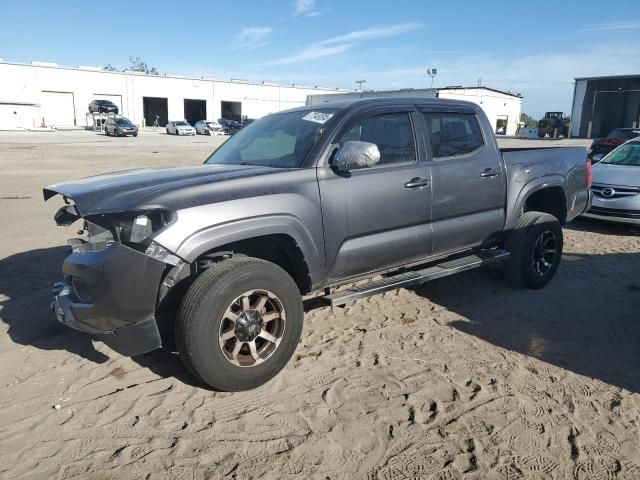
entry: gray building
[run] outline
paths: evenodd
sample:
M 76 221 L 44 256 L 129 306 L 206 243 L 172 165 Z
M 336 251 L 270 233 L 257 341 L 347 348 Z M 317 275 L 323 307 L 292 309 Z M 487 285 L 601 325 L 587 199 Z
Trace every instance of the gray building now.
M 632 128 L 640 126 L 640 75 L 626 75 L 622 76 L 611 76 L 576 78 L 572 111 L 572 119 L 571 136 L 576 137 L 589 138 L 606 136 L 610 131 L 616 128 Z

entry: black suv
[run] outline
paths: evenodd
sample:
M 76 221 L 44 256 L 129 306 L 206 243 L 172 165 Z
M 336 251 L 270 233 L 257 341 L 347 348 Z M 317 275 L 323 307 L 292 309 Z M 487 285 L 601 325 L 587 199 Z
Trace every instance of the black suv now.
M 112 101 L 106 100 L 97 99 L 90 102 L 88 109 L 90 113 L 113 113 L 117 115 L 119 112 L 118 108 Z

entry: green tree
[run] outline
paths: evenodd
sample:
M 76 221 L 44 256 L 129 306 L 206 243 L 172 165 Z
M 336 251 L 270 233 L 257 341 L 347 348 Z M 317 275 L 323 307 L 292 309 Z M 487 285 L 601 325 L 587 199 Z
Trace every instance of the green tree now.
M 521 119 L 520 121 L 524 123 L 526 127 L 530 128 L 534 128 L 538 126 L 538 120 L 537 120 L 530 116 L 525 113 L 521 113 Z
M 156 67 L 151 67 L 140 57 L 129 56 L 129 59 L 131 63 L 129 70 L 139 72 L 141 72 L 152 75 L 160 75 Z
M 156 67 L 152 67 L 147 64 L 141 57 L 133 56 L 129 56 L 130 66 L 126 70 L 145 73 L 152 75 L 159 75 L 159 72 Z M 112 72 L 125 71 L 125 69 L 121 70 L 108 63 L 107 65 L 103 67 L 103 70 Z

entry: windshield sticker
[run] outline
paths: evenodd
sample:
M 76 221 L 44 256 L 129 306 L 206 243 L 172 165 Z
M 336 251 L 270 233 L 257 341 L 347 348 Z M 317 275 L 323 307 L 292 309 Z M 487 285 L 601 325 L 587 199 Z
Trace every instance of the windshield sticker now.
M 310 113 L 303 117 L 302 119 L 308 121 L 314 122 L 316 123 L 323 124 L 325 123 L 333 117 L 333 114 L 318 112 L 310 112 Z

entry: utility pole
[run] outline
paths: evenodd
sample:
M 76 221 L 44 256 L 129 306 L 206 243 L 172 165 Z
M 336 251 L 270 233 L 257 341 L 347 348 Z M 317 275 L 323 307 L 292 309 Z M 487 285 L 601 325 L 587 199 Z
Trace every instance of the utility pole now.
M 437 75 L 438 71 L 436 68 L 429 68 L 431 69 L 427 69 L 427 74 L 431 79 L 431 88 L 433 88 L 434 78 Z

